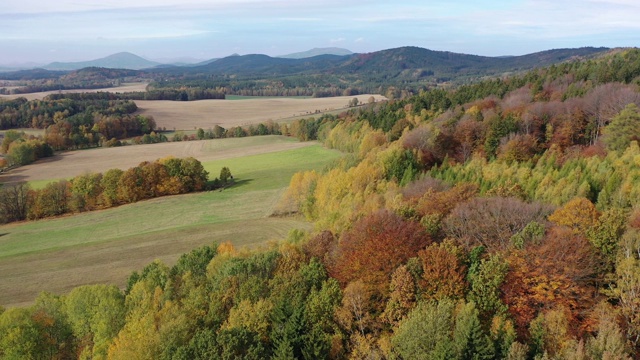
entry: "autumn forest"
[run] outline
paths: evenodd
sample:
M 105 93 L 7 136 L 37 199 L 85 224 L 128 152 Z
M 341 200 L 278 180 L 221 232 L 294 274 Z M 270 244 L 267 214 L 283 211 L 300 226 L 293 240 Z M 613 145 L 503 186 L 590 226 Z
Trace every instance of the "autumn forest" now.
M 173 267 L 157 261 L 130 275 L 125 290 L 112 285 L 85 285 L 64 294 L 41 293 L 29 307 L 0 309 L 0 358 L 15 359 L 571 359 L 640 359 L 640 50 L 626 48 L 588 59 L 572 60 L 504 77 L 493 77 L 456 86 L 433 86 L 386 101 L 282 124 L 267 123 L 237 130 L 242 136 L 280 134 L 296 137 L 301 141 L 316 141 L 345 155 L 323 170 L 296 172 L 270 217 L 302 217 L 313 224 L 313 231 L 292 230 L 287 237 L 252 250 L 237 248 L 227 242 L 200 247 L 182 255 Z M 152 118 L 136 115 L 132 100 L 87 96 L 51 98 L 37 102 L 15 101 L 0 103 L 0 127 L 15 128 L 18 122 L 30 122 L 26 127 L 47 128 L 46 139 L 30 139 L 16 132 L 4 146 L 19 155 L 19 147 L 30 143 L 40 153 L 67 148 L 100 146 L 100 141 L 147 134 L 156 129 Z M 23 189 L 33 207 L 12 221 L 59 215 L 47 192 L 63 192 L 69 212 L 94 210 L 158 196 L 204 190 L 208 175 L 194 159 L 165 159 L 130 170 L 80 177 L 39 190 Z M 147 182 L 154 182 L 153 194 L 144 192 Z

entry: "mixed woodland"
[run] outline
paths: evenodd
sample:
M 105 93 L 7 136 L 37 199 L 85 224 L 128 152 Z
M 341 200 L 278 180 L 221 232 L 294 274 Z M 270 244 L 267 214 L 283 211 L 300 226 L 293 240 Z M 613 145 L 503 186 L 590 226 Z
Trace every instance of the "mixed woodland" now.
M 303 216 L 315 224 L 314 232 L 292 231 L 287 238 L 253 251 L 234 248 L 230 243 L 211 244 L 182 255 L 172 267 L 157 261 L 130 275 L 125 290 L 112 285 L 83 285 L 66 294 L 42 293 L 31 307 L 0 309 L 0 357 L 10 359 L 40 358 L 191 359 L 640 359 L 640 50 L 629 49 L 591 60 L 567 62 L 509 77 L 493 79 L 449 89 L 434 88 L 402 99 L 351 110 L 340 115 L 299 120 L 281 130 L 284 134 L 322 142 L 325 146 L 343 151 L 345 156 L 323 172 L 309 171 L 294 175 L 273 216 Z

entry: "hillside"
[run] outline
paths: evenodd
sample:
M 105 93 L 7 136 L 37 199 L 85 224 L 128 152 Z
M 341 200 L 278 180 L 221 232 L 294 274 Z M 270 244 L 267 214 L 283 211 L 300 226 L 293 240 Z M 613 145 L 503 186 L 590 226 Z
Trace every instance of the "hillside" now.
M 489 57 L 431 50 L 415 47 L 403 47 L 366 54 L 358 54 L 343 63 L 335 71 L 339 73 L 355 73 L 372 76 L 376 74 L 389 74 L 391 78 L 402 79 L 417 79 L 425 77 L 433 77 L 443 80 L 453 80 L 470 76 L 478 76 L 497 75 L 507 72 L 523 71 L 537 67 L 544 67 L 552 64 L 574 59 L 580 59 L 607 52 L 609 48 L 556 49 L 519 56 L 507 57 Z
M 126 52 L 122 52 L 102 58 L 89 61 L 77 62 L 53 62 L 43 67 L 44 69 L 51 70 L 76 70 L 89 67 L 96 67 L 118 69 L 125 69 L 136 70 L 154 67 L 161 64 L 156 62 L 150 61 L 131 53 Z

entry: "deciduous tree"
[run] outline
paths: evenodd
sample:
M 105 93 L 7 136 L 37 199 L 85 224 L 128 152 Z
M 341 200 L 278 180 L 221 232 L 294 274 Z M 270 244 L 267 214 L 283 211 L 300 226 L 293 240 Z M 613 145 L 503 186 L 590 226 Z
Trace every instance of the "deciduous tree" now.
M 399 216 L 386 210 L 382 210 L 365 217 L 355 223 L 352 229 L 342 234 L 337 248 L 334 262 L 330 268 L 330 274 L 344 284 L 360 279 L 380 294 L 387 294 L 389 281 L 393 271 L 408 259 L 415 256 L 420 249 L 431 243 L 431 239 L 426 234 L 423 228 L 417 222 L 405 220 Z

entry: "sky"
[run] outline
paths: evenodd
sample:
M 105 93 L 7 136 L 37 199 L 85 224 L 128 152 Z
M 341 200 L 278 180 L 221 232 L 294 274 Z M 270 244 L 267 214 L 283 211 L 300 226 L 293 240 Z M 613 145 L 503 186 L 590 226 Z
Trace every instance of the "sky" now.
M 551 49 L 590 46 L 621 47 L 640 46 L 640 0 L 398 0 L 392 1 L 370 0 L 348 1 L 340 0 L 101 0 L 4 0 L 0 7 L 0 65 L 13 65 L 25 63 L 46 64 L 53 61 L 80 61 L 96 59 L 126 50 L 151 60 L 172 60 L 187 58 L 204 60 L 238 54 L 260 53 L 274 56 L 309 50 L 316 47 L 339 47 L 362 53 L 405 46 L 416 46 L 430 49 L 488 56 L 520 55 Z

